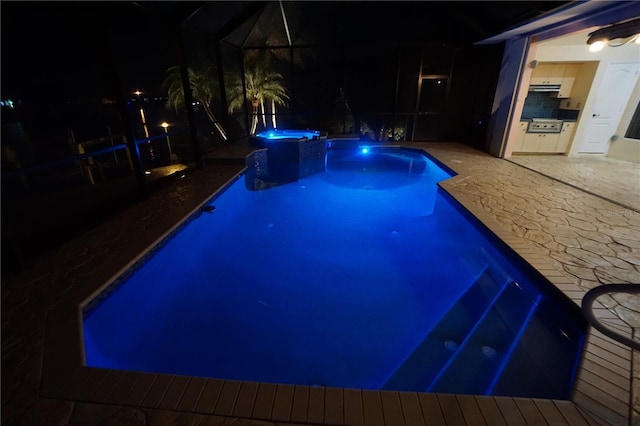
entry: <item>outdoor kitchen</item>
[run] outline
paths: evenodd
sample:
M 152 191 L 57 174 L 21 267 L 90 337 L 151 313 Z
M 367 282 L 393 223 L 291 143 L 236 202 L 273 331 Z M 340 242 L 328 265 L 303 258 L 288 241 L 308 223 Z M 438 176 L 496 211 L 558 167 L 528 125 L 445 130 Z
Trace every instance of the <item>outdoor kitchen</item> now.
M 591 73 L 588 65 L 583 67 L 584 63 L 538 63 L 534 61 L 528 65 L 534 68 L 530 78 L 529 90 L 523 108 L 518 130 L 518 135 L 513 154 L 555 154 L 564 155 L 568 153 L 580 114 L 586 100 L 590 86 L 589 76 L 584 76 Z

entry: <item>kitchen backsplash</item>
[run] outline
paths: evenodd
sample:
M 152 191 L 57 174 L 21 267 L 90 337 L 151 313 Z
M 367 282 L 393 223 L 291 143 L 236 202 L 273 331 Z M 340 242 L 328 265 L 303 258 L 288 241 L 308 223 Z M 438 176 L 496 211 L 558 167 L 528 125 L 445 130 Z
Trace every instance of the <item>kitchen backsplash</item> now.
M 577 120 L 578 116 L 580 112 L 579 110 L 575 110 L 559 109 L 557 118 L 559 119 L 566 120 Z
M 543 92 L 529 92 L 525 100 L 521 118 L 523 119 L 542 118 L 557 118 L 560 103 L 561 99 L 549 97 L 549 93 Z

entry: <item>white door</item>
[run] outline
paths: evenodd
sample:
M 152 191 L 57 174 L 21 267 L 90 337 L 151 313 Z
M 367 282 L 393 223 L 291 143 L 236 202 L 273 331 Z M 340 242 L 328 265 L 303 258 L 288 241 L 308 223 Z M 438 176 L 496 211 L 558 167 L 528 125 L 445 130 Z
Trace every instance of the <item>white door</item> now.
M 625 62 L 623 63 L 609 63 L 595 97 L 590 113 L 585 115 L 587 122 L 579 149 L 579 153 L 607 153 L 610 139 L 615 133 L 636 80 L 640 66 L 640 62 Z

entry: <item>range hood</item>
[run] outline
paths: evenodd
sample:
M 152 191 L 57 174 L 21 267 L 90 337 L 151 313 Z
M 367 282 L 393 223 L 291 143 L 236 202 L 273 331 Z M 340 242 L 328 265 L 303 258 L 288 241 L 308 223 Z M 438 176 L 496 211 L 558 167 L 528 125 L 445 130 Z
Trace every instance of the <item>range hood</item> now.
M 559 92 L 561 87 L 560 84 L 536 84 L 534 85 L 530 85 L 529 88 L 529 92 Z

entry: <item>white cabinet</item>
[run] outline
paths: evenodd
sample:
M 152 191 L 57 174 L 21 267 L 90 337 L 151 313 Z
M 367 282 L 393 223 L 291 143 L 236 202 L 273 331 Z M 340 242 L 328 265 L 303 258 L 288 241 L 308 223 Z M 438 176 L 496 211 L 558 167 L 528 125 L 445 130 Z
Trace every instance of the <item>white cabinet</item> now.
M 528 133 L 525 135 L 521 153 L 522 152 L 535 153 L 554 153 L 558 142 L 559 134 L 555 133 Z
M 528 121 L 521 121 L 517 130 L 517 136 L 513 151 L 515 153 L 566 153 L 571 142 L 576 125 L 576 122 L 564 122 L 560 133 L 527 133 Z
M 557 144 L 559 138 L 559 134 L 555 133 L 544 133 L 540 135 L 538 149 L 537 153 L 555 153 Z
M 529 123 L 528 121 L 520 121 L 518 126 L 517 131 L 516 141 L 514 147 L 513 152 L 522 152 L 523 150 L 524 139 L 526 134 Z
M 533 71 L 531 77 L 530 84 L 535 85 L 559 85 L 561 89 L 557 92 L 551 92 L 551 96 L 559 98 L 569 98 L 581 65 L 580 63 L 540 63 Z
M 558 141 L 556 147 L 555 152 L 562 153 L 566 153 L 572 139 L 576 124 L 575 122 L 564 122 L 562 128 L 560 135 L 559 133 Z
M 545 63 L 539 63 L 533 71 L 531 77 L 530 84 L 537 85 L 547 85 L 554 84 L 560 85 L 564 76 L 565 66 L 564 64 Z
M 559 91 L 556 96 L 558 98 L 570 98 L 574 84 L 579 71 L 580 64 L 575 64 L 566 64 L 561 83 Z

